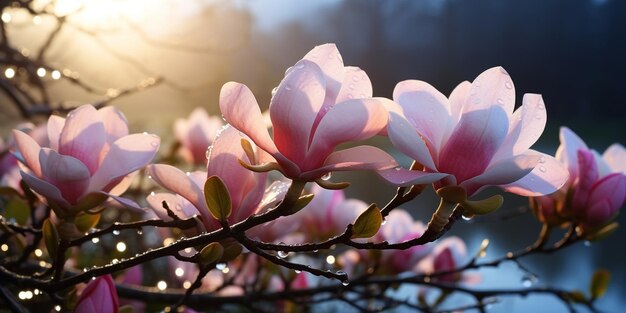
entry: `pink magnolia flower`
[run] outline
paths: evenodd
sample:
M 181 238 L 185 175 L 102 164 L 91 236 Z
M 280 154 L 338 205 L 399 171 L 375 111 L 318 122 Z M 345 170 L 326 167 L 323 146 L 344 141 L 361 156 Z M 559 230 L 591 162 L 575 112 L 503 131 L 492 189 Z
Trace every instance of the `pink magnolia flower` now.
M 198 213 L 202 216 L 203 222 L 207 231 L 219 228 L 219 224 L 210 214 L 204 196 L 204 184 L 207 177 L 215 175 L 221 178 L 226 186 L 231 197 L 232 213 L 228 219 L 229 223 L 233 224 L 246 218 L 256 211 L 263 197 L 266 184 L 266 173 L 261 174 L 252 172 L 239 165 L 239 159 L 253 164 L 255 160 L 250 160 L 240 144 L 241 136 L 237 130 L 228 125 L 216 138 L 212 146 L 208 161 L 207 172 L 184 173 L 173 166 L 161 164 L 147 166 L 147 173 L 160 185 L 175 194 L 165 193 L 156 193 L 148 196 L 147 200 L 158 216 L 165 220 L 170 220 L 161 202 L 166 201 L 171 209 L 185 217 Z
M 419 271 L 425 274 L 431 274 L 451 271 L 465 265 L 466 261 L 467 250 L 464 242 L 459 237 L 449 237 L 437 242 L 431 253 L 420 262 L 417 267 Z M 473 283 L 477 283 L 480 277 L 462 272 L 456 272 L 432 277 L 431 280 L 440 282 L 455 283 L 460 282 Z
M 542 133 L 546 122 L 546 110 L 541 96 L 536 94 L 525 94 L 521 107 L 514 112 L 515 93 L 512 81 L 507 72 L 501 67 L 487 69 L 471 83 L 465 81 L 456 87 L 448 99 L 428 83 L 415 80 L 409 80 L 398 83 L 394 91 L 394 99 L 400 106 L 391 110 L 388 131 L 389 137 L 396 148 L 425 167 L 425 172 L 413 171 L 386 171 L 381 174 L 396 185 L 412 185 L 418 180 L 436 182 L 436 187 L 459 185 L 464 188 L 469 196 L 489 185 L 499 186 L 510 192 L 526 196 L 544 195 L 558 190 L 567 180 L 568 172 L 551 156 L 529 149 Z M 445 174 L 445 178 L 439 182 L 440 177 L 433 173 Z
M 387 121 L 384 103 L 389 100 L 378 98 L 372 98 L 372 87 L 369 79 L 365 72 L 355 67 L 344 67 L 341 56 L 333 43 L 316 47 L 287 71 L 271 100 L 269 110 L 273 128 L 273 141 L 268 132 L 256 100 L 250 90 L 244 85 L 233 82 L 226 83 L 222 88 L 220 96 L 220 108 L 226 120 L 236 128 L 248 135 L 257 146 L 271 155 L 285 175 L 293 179 L 314 180 L 331 171 L 358 170 L 376 170 L 390 168 L 397 165 L 394 159 L 385 152 L 375 147 L 364 145 L 333 152 L 336 146 L 342 143 L 367 139 L 384 130 Z
M 573 214 L 574 218 L 590 227 L 601 226 L 612 219 L 626 200 L 626 150 L 621 144 L 613 144 L 601 156 L 595 150 L 590 150 L 587 146 L 576 134 L 566 127 L 562 127 L 560 131 L 561 144 L 556 152 L 556 158 L 568 168 L 570 175 L 568 182 L 559 192 L 550 196 L 536 198 L 541 210 L 541 214 L 546 215 L 556 211 L 562 215 Z M 571 197 L 567 198 L 567 192 L 571 193 Z
M 137 206 L 131 200 L 116 197 L 128 188 L 130 181 L 129 174 L 143 167 L 153 159 L 160 145 L 160 138 L 146 133 L 129 135 L 126 119 L 118 110 L 112 107 L 107 107 L 97 110 L 92 105 L 84 105 L 69 113 L 67 117 L 50 116 L 47 126 L 50 148 L 43 148 L 30 136 L 18 129 L 13 132 L 17 146 L 17 155 L 29 170 L 21 172 L 23 180 L 34 190 L 65 213 L 69 212 L 87 195 L 98 192 L 107 194 L 123 204 L 130 206 Z
M 203 108 L 195 108 L 187 119 L 177 119 L 174 126 L 174 131 L 176 138 L 181 144 L 181 148 L 179 152 L 186 162 L 192 163 L 198 165 L 206 165 L 207 160 L 206 155 L 207 148 L 211 145 L 218 132 L 223 126 L 221 118 L 214 116 L 209 116 Z
M 112 277 L 109 275 L 105 275 L 97 278 L 89 283 L 80 296 L 74 311 L 77 313 L 105 312 L 118 313 L 118 297 Z
M 390 243 L 399 243 L 420 237 L 424 232 L 427 229 L 421 221 L 414 221 L 410 214 L 406 211 L 401 209 L 394 209 L 386 218 L 386 222 L 381 227 L 375 238 L 381 241 L 386 241 Z M 385 269 L 394 273 L 398 273 L 413 270 L 420 260 L 424 258 L 432 249 L 431 245 L 422 245 L 403 250 L 383 250 L 381 257 L 381 264 L 385 264 Z

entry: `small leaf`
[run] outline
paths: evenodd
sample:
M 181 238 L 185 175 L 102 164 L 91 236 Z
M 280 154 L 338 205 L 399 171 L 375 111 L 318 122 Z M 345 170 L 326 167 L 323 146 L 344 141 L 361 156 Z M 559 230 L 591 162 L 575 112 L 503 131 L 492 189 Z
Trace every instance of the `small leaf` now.
M 293 214 L 299 211 L 305 207 L 313 200 L 314 196 L 313 194 L 309 194 L 301 196 L 297 199 L 295 203 L 291 206 L 290 210 Z
M 71 212 L 77 214 L 84 211 L 93 209 L 100 205 L 106 200 L 107 200 L 109 196 L 103 193 L 99 192 L 93 192 L 88 194 L 81 197 L 76 205 L 72 207 Z
M 467 200 L 461 204 L 465 209 L 470 212 L 467 212 L 476 215 L 482 215 L 490 213 L 496 210 L 502 206 L 504 199 L 501 195 L 495 195 L 486 199 L 474 201 Z
M 382 217 L 381 213 L 376 204 L 371 204 L 356 220 L 354 224 L 352 236 L 351 238 L 369 238 L 375 235 L 378 231 L 382 223 Z
M 221 179 L 217 176 L 210 176 L 205 183 L 204 188 L 204 192 L 206 203 L 212 216 L 216 219 L 224 222 L 231 214 L 232 206 L 229 191 Z
M 221 244 L 217 242 L 213 242 L 204 247 L 199 253 L 199 261 L 204 264 L 209 264 L 214 263 L 220 260 L 224 253 L 224 249 Z
M 582 291 L 578 290 L 574 290 L 566 295 L 572 301 L 576 303 L 583 303 L 587 302 L 587 301 L 586 297 Z
M 602 227 L 601 228 L 585 237 L 586 240 L 593 241 L 597 241 L 603 239 L 616 231 L 619 225 L 617 222 L 614 222 L 609 224 Z
M 591 281 L 590 287 L 590 292 L 592 299 L 596 299 L 603 296 L 606 292 L 610 279 L 610 272 L 604 269 L 600 269 L 595 272 Z
M 55 225 L 48 219 L 46 219 L 43 224 L 42 230 L 45 243 L 49 255 L 54 259 L 56 258 L 56 254 L 59 241 L 59 237 L 58 232 Z
M 243 247 L 237 242 L 233 240 L 224 240 L 219 243 L 223 246 L 224 249 L 223 254 L 220 260 L 220 261 L 224 262 L 228 262 L 234 259 L 239 256 L 242 252 L 243 251 Z
M 27 203 L 23 200 L 19 198 L 13 198 L 6 204 L 4 213 L 3 214 L 6 218 L 10 219 L 14 219 L 18 224 L 24 225 L 28 222 L 30 215 L 30 208 Z
M 97 225 L 100 219 L 101 215 L 99 214 L 92 214 L 85 213 L 78 215 L 74 221 L 76 226 L 81 233 L 85 233 L 86 232 Z

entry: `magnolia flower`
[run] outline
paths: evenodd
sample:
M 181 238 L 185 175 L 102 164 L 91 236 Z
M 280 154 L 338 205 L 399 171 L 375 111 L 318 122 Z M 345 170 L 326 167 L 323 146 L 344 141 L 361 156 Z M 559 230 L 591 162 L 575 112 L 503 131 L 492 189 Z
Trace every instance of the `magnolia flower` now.
M 406 211 L 401 209 L 393 209 L 386 218 L 386 222 L 381 227 L 375 238 L 380 241 L 386 241 L 390 243 L 399 243 L 420 237 L 424 232 L 427 229 L 421 221 L 414 221 L 410 214 Z M 431 245 L 421 245 L 402 250 L 382 250 L 381 263 L 386 265 L 384 270 L 388 270 L 394 273 L 398 273 L 413 270 L 420 260 L 426 256 L 431 250 Z
M 91 193 L 103 193 L 114 198 L 121 203 L 130 206 L 137 206 L 132 201 L 116 197 L 128 188 L 130 181 L 129 174 L 143 167 L 153 159 L 160 145 L 159 137 L 145 133 L 129 135 L 126 119 L 118 110 L 112 107 L 107 107 L 97 110 L 92 105 L 83 105 L 69 113 L 67 117 L 51 116 L 47 125 L 50 148 L 43 148 L 30 136 L 19 130 L 13 131 L 17 146 L 17 156 L 29 170 L 21 172 L 22 178 L 30 187 L 61 210 L 56 213 L 74 214 L 73 208 L 83 208 L 82 200 L 88 201 Z
M 437 242 L 431 253 L 420 262 L 417 267 L 418 271 L 428 275 L 454 270 L 466 264 L 467 249 L 464 242 L 459 237 L 449 237 Z M 443 275 L 436 275 L 431 277 L 432 281 L 452 283 L 462 282 L 471 283 L 475 283 L 479 280 L 478 276 L 472 275 L 462 272 L 456 272 Z
M 549 196 L 535 198 L 535 204 L 540 217 L 549 222 L 551 216 L 557 215 L 562 218 L 571 215 L 577 220 L 590 227 L 602 226 L 613 218 L 626 200 L 626 150 L 621 144 L 613 144 L 600 156 L 595 150 L 590 150 L 587 146 L 576 134 L 566 127 L 562 127 L 560 131 L 560 138 L 561 144 L 558 149 L 555 157 L 566 166 L 570 174 L 570 178 L 565 186 L 558 192 Z M 567 197 L 567 193 L 571 193 L 571 197 Z
M 109 275 L 105 275 L 97 278 L 89 283 L 80 296 L 76 305 L 75 310 L 76 313 L 107 312 L 118 312 L 118 297 L 112 277 Z
M 217 176 L 221 178 L 228 190 L 232 205 L 232 212 L 227 221 L 233 224 L 246 218 L 256 211 L 263 197 L 266 184 L 266 174 L 254 173 L 242 167 L 239 163 L 240 159 L 253 164 L 255 160 L 250 160 L 240 144 L 241 136 L 237 130 L 228 125 L 216 138 L 212 146 L 208 161 L 207 172 L 184 173 L 175 167 L 163 164 L 149 165 L 147 169 L 148 174 L 160 185 L 175 194 L 163 193 L 156 193 L 148 196 L 147 200 L 158 216 L 165 220 L 170 219 L 161 202 L 166 201 L 172 210 L 186 217 L 199 213 L 207 231 L 213 230 L 220 227 L 219 223 L 210 215 L 204 196 L 204 184 L 208 176 Z
M 437 188 L 445 186 L 461 186 L 469 197 L 488 185 L 499 186 L 510 192 L 525 196 L 534 196 L 548 194 L 558 190 L 566 181 L 569 173 L 551 156 L 529 149 L 542 133 L 546 122 L 546 110 L 541 96 L 536 94 L 525 94 L 520 108 L 514 112 L 515 94 L 513 84 L 507 72 L 501 66 L 484 71 L 472 83 L 464 82 L 457 86 L 448 99 L 428 83 L 411 79 L 398 83 L 395 88 L 393 98 L 400 106 L 391 110 L 388 131 L 389 137 L 396 148 L 424 166 L 424 172 L 389 170 L 381 174 L 396 185 L 412 185 L 417 181 L 431 180 Z M 446 174 L 442 181 L 435 173 Z
M 271 155 L 279 169 L 290 179 L 315 180 L 332 171 L 357 170 L 375 170 L 391 168 L 397 165 L 394 159 L 382 150 L 371 146 L 364 145 L 333 152 L 336 146 L 343 142 L 365 140 L 384 130 L 387 120 L 384 105 L 386 99 L 372 98 L 372 87 L 369 79 L 365 72 L 355 67 L 344 67 L 341 56 L 333 43 L 314 48 L 291 68 L 287 70 L 285 77 L 278 86 L 271 100 L 269 110 L 273 128 L 273 141 L 263 121 L 262 114 L 252 93 L 245 85 L 233 82 L 226 83 L 222 88 L 220 95 L 220 108 L 226 121 L 250 137 L 257 146 Z
M 213 140 L 223 125 L 222 119 L 215 116 L 210 117 L 203 108 L 195 108 L 187 119 L 178 118 L 175 122 L 174 129 L 175 137 L 182 144 L 179 152 L 186 162 L 192 163 L 198 165 L 206 165 L 207 160 L 206 155 L 207 148 L 212 144 Z

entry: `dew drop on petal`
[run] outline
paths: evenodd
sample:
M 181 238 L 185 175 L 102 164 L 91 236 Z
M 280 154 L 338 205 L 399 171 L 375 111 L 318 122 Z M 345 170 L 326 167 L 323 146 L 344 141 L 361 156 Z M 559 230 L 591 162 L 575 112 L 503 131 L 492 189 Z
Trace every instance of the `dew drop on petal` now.
M 498 104 L 503 105 L 505 104 L 504 100 L 502 98 L 498 98 L 497 101 Z
M 351 94 L 349 94 L 346 96 L 350 99 L 353 99 L 355 97 Z
M 539 163 L 545 163 L 546 161 L 546 160 L 545 156 L 541 156 L 539 160 Z
M 505 87 L 508 89 L 512 89 L 513 86 L 512 86 L 511 82 L 506 81 L 508 82 L 505 83 Z
M 357 76 L 353 76 L 352 79 L 355 83 L 356 82 L 359 80 Z
M 297 71 L 298 70 L 303 69 L 304 68 L 304 64 L 300 63 L 298 64 L 294 67 Z
M 352 84 L 349 84 L 348 88 L 349 86 L 349 89 L 353 90 L 355 87 L 355 85 L 351 83 Z
M 540 172 L 541 171 L 542 172 L 546 172 L 546 167 L 542 165 L 539 167 Z
M 303 271 L 298 270 L 295 270 L 296 275 L 297 274 L 299 274 Z
M 384 218 L 381 223 L 381 226 L 385 225 L 387 222 L 388 221 Z
M 271 92 L 272 97 L 275 96 L 276 92 L 278 91 L 278 87 L 274 87 Z
M 290 91 L 292 89 L 291 86 L 287 85 L 285 86 L 285 90 Z

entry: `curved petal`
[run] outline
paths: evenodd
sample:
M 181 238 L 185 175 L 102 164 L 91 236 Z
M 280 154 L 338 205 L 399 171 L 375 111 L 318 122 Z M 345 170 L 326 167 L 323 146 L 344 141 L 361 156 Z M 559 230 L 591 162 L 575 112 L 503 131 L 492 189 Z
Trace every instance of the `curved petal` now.
M 107 187 L 110 183 L 127 175 L 147 165 L 154 157 L 159 149 L 160 139 L 158 136 L 149 134 L 133 134 L 121 138 L 114 142 L 106 156 L 104 158 L 101 165 L 97 170 L 92 177 L 89 191 L 100 191 Z
M 436 172 L 436 166 L 428 148 L 422 138 L 408 121 L 396 113 L 390 111 L 389 115 L 388 134 L 390 140 L 396 149 L 408 156 L 417 161 L 428 169 Z
M 450 114 L 453 122 L 455 125 L 459 121 L 463 108 L 469 97 L 472 84 L 468 81 L 464 81 L 458 85 L 451 93 L 449 97 Z
M 573 131 L 566 127 L 561 127 L 559 135 L 560 141 L 561 143 L 556 152 L 555 157 L 559 161 L 567 166 L 570 174 L 569 179 L 570 182 L 574 182 L 578 176 L 578 165 L 577 156 L 578 150 L 582 149 L 589 150 L 587 146 L 581 138 L 576 135 Z
M 532 150 L 528 150 L 526 153 L 505 159 L 492 164 L 481 174 L 465 181 L 460 184 L 461 187 L 464 187 L 467 192 L 468 196 L 472 195 L 483 186 L 493 186 L 509 184 L 519 180 L 530 173 L 541 160 L 542 155 Z
M 118 139 L 128 135 L 129 133 L 127 120 L 123 113 L 116 108 L 112 106 L 106 106 L 106 107 L 99 109 L 98 113 L 104 125 L 105 130 L 107 137 L 107 142 L 112 143 Z
M 138 213 L 143 213 L 145 212 L 143 208 L 137 203 L 134 201 L 130 199 L 104 192 L 100 192 L 110 197 L 107 200 L 105 206 L 111 206 L 124 208 L 133 210 Z
M 65 119 L 59 116 L 51 115 L 48 120 L 47 127 L 47 132 L 50 148 L 57 151 L 59 150 L 59 141 L 61 132 L 65 124 Z
M 350 141 L 357 141 L 370 138 L 378 134 L 381 130 L 387 126 L 387 112 L 381 102 L 390 100 L 382 98 L 371 98 L 367 99 L 349 100 L 334 107 L 328 112 L 320 122 L 319 127 L 314 135 L 310 148 L 306 156 L 306 162 L 302 170 L 305 171 L 313 169 L 321 165 L 324 160 L 333 150 L 338 144 Z
M 605 200 L 609 205 L 612 216 L 623 204 L 626 199 L 626 176 L 620 173 L 614 173 L 603 178 L 594 184 L 589 197 L 588 205 L 592 206 Z
M 613 172 L 620 172 L 626 175 L 626 149 L 619 143 L 612 144 L 604 153 L 602 157 L 607 164 Z
M 543 132 L 546 124 L 547 117 L 544 103 L 541 95 L 535 94 L 525 94 L 523 98 L 523 105 L 514 112 L 507 136 L 504 142 L 497 152 L 492 161 L 495 162 L 522 153 L 532 146 L 539 138 Z
M 367 74 L 361 68 L 349 66 L 344 68 L 344 74 L 342 86 L 334 103 L 338 103 L 356 98 L 371 98 L 373 94 L 373 90 L 371 82 Z M 327 87 L 328 89 L 328 82 Z
M 90 176 L 88 168 L 79 160 L 71 156 L 62 155 L 48 148 L 41 148 L 39 158 L 41 165 L 43 178 L 57 187 L 65 199 L 72 204 L 76 204 L 78 200 L 85 192 L 89 186 Z
M 537 152 L 540 156 L 539 164 L 527 175 L 513 183 L 501 186 L 506 191 L 523 196 L 532 197 L 540 196 L 550 194 L 560 189 L 568 180 L 569 174 L 565 166 L 553 157 L 539 152 Z
M 463 114 L 478 110 L 484 110 L 496 105 L 501 107 L 508 116 L 512 115 L 515 104 L 515 92 L 513 83 L 508 73 L 501 67 L 493 67 L 480 74 L 472 83 L 469 96 L 462 109 Z
M 60 207 L 64 209 L 69 209 L 71 205 L 63 197 L 60 190 L 55 186 L 49 183 L 26 172 L 20 171 L 22 178 L 30 188 L 34 191 L 47 199 L 51 202 L 56 204 Z
M 326 90 L 326 84 L 323 74 L 317 65 L 307 60 L 302 60 L 297 63 L 280 84 L 270 103 L 270 114 L 273 126 L 275 144 L 279 151 L 288 159 L 301 166 L 305 158 L 314 122 L 319 114 L 324 114 L 319 111 L 322 107 Z
M 487 109 L 481 110 L 475 110 L 468 113 L 464 113 L 459 123 L 444 147 L 439 156 L 439 161 L 437 165 L 439 172 L 448 173 L 454 175 L 458 183 L 460 183 L 468 179 L 481 174 L 488 166 L 495 153 L 503 141 L 508 130 L 508 116 L 500 106 L 492 106 Z
M 173 212 L 180 218 L 186 218 L 190 217 L 183 213 L 182 207 L 179 203 L 178 195 L 167 193 L 152 193 L 145 198 L 151 208 L 160 219 L 166 221 L 171 221 L 172 219 L 167 213 L 167 212 L 163 206 L 163 201 L 165 201 L 172 212 Z
M 79 313 L 102 312 L 110 312 L 117 313 L 118 311 L 119 302 L 115 285 L 110 275 L 99 276 L 96 280 L 91 281 L 83 291 L 76 305 L 74 312 Z
M 597 164 L 593 152 L 582 149 L 578 151 L 579 174 L 579 178 L 575 187 L 572 199 L 572 208 L 577 214 L 581 215 L 584 211 L 588 209 L 588 201 L 591 190 L 593 188 L 594 184 L 599 178 L 599 173 Z
M 157 164 L 153 165 L 148 165 L 146 169 L 148 175 L 164 188 L 181 196 L 186 199 L 194 205 L 203 219 L 204 225 L 208 227 L 214 219 L 210 214 L 204 198 L 203 187 L 198 185 L 193 179 L 178 169 L 172 166 L 163 164 Z
M 315 179 L 320 177 L 329 172 L 336 171 L 372 170 L 382 170 L 396 167 L 397 163 L 394 158 L 381 149 L 371 146 L 358 146 L 338 151 L 331 153 L 325 161 L 323 166 L 308 172 L 302 173 L 301 177 L 307 179 Z
M 396 168 L 381 170 L 375 172 L 385 180 L 395 186 L 407 186 L 428 184 L 433 183 L 451 175 L 443 173 L 433 173 L 420 171 L 410 170 L 404 168 L 396 167 Z
M 421 135 L 427 140 L 429 145 L 437 152 L 440 151 L 443 137 L 451 122 L 450 106 L 448 100 L 444 95 L 429 84 L 425 82 L 417 80 L 405 80 L 397 84 L 393 92 L 393 99 L 402 106 L 406 118 Z
M 324 77 L 326 92 L 324 101 L 324 105 L 331 105 L 338 102 L 338 95 L 342 86 L 341 84 L 344 80 L 344 65 L 343 60 L 335 44 L 330 43 L 321 45 L 315 47 L 304 56 L 303 60 L 308 60 L 318 65 Z M 296 69 L 296 65 L 292 69 Z
M 83 105 L 69 113 L 66 119 L 65 124 L 59 138 L 59 154 L 72 156 L 80 160 L 89 170 L 91 174 L 95 173 L 98 168 L 100 157 L 100 152 L 106 144 L 106 134 L 104 124 L 97 111 L 92 105 Z
M 36 176 L 40 177 L 42 176 L 41 167 L 39 160 L 39 155 L 41 148 L 37 142 L 33 138 L 21 131 L 17 130 L 13 130 L 13 134 L 19 153 L 20 154 L 15 156 L 26 165 Z

